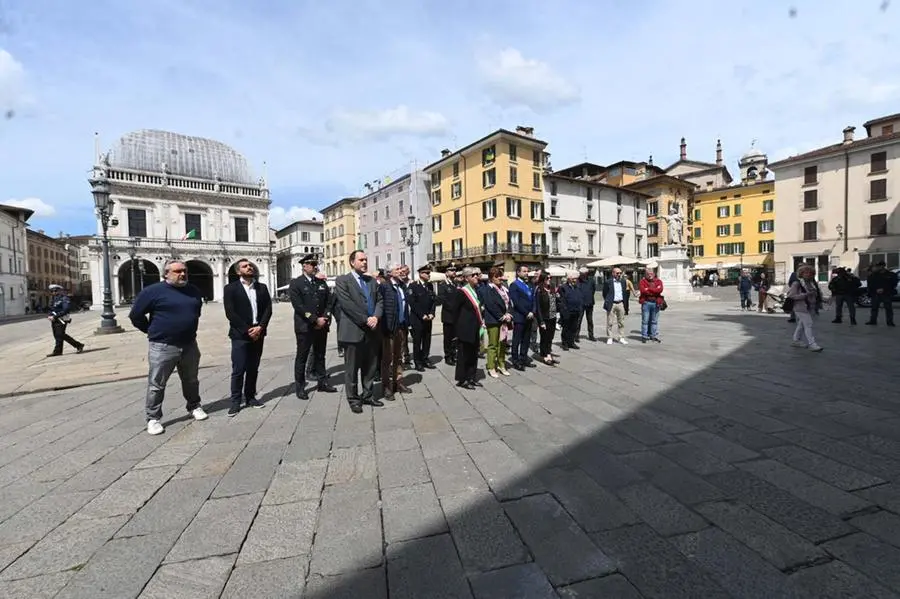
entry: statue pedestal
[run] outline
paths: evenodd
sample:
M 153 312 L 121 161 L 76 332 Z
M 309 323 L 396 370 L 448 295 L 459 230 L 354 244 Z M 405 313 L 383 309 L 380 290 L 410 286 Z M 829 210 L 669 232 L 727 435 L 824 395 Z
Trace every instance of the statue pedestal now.
M 691 273 L 690 268 L 690 261 L 686 246 L 671 245 L 659 247 L 659 255 L 656 259 L 658 266 L 658 275 L 664 286 L 664 295 L 667 300 L 682 301 L 709 301 L 712 297 L 696 291 L 692 286 L 690 280 Z

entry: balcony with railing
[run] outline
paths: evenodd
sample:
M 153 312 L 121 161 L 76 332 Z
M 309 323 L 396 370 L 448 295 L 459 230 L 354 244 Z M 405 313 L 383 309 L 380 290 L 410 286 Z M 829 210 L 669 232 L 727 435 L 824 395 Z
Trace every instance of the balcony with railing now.
M 500 255 L 527 256 L 532 257 L 545 257 L 548 252 L 548 246 L 540 244 L 498 243 L 494 244 L 486 244 L 453 250 L 427 254 L 428 262 L 442 262 L 454 260 L 471 259 L 493 257 Z

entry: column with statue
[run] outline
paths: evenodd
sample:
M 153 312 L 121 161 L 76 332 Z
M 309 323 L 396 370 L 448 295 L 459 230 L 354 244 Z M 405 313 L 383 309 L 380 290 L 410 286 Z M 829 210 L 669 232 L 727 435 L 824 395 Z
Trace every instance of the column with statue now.
M 696 300 L 709 299 L 709 297 L 695 291 L 690 282 L 690 260 L 687 246 L 684 242 L 685 236 L 685 219 L 677 200 L 672 200 L 669 205 L 668 213 L 659 217 L 667 223 L 667 243 L 659 248 L 658 267 L 658 277 L 663 281 L 666 299 L 681 300 Z

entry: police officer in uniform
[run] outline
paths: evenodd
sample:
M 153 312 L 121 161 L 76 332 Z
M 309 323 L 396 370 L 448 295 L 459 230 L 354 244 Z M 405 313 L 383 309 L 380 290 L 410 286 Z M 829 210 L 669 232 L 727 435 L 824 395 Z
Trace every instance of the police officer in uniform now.
M 336 388 L 328 384 L 325 366 L 325 355 L 328 332 L 331 320 L 331 306 L 330 293 L 325 280 L 316 279 L 315 274 L 318 262 L 315 254 L 308 254 L 300 260 L 303 270 L 302 274 L 290 283 L 289 293 L 294 312 L 294 324 L 297 347 L 295 362 L 295 388 L 297 397 L 304 400 L 310 399 L 306 388 L 305 370 L 310 351 L 314 352 L 315 375 L 317 379 L 317 390 L 324 392 L 335 392 Z
M 410 325 L 412 330 L 413 342 L 412 356 L 414 361 L 416 370 L 422 372 L 426 369 L 432 369 L 436 368 L 429 360 L 431 343 L 433 320 L 435 315 L 436 297 L 430 282 L 431 268 L 428 264 L 418 269 L 419 279 L 409 284 L 408 302 L 410 309 Z
M 76 349 L 77 354 L 84 352 L 84 344 L 77 341 L 66 333 L 67 324 L 71 321 L 70 312 L 70 301 L 64 292 L 64 289 L 60 285 L 52 284 L 48 288 L 52 295 L 48 318 L 51 322 L 51 326 L 54 338 L 54 349 L 47 357 L 60 356 L 63 352 L 63 342 L 67 343 Z
M 457 357 L 457 342 L 455 332 L 454 319 L 455 307 L 458 286 L 456 282 L 456 267 L 452 264 L 445 270 L 446 280 L 438 284 L 436 303 L 442 307 L 441 320 L 443 328 L 443 346 L 445 363 L 449 365 L 455 365 Z

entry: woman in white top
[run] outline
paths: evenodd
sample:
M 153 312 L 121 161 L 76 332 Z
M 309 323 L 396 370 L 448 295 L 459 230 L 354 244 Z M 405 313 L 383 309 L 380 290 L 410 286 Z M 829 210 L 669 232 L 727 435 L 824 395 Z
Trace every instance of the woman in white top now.
M 797 279 L 788 290 L 787 297 L 793 299 L 793 310 L 797 322 L 793 337 L 793 346 L 805 348 L 818 353 L 824 349 L 817 344 L 814 334 L 813 323 L 813 317 L 817 314 L 821 298 L 820 292 L 814 279 L 815 270 L 811 265 L 805 264 L 799 267 L 797 271 Z

